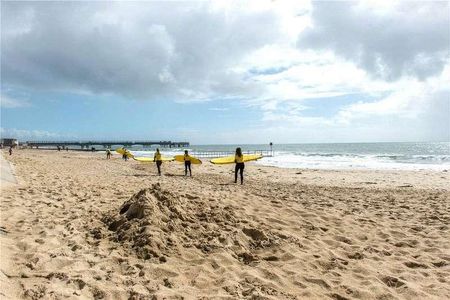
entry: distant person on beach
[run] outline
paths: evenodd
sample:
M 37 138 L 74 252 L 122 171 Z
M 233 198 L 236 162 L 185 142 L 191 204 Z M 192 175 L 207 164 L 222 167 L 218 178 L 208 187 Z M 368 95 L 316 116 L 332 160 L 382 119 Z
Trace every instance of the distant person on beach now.
M 237 183 L 238 172 L 238 170 L 240 174 L 241 184 L 243 184 L 243 174 L 245 166 L 244 163 L 242 151 L 240 147 L 239 146 L 236 150 L 235 159 L 235 164 L 236 162 L 235 169 L 235 181 L 233 182 Z
M 111 157 L 111 150 L 108 148 L 106 151 L 107 159 L 110 159 Z
M 9 155 L 12 155 L 13 151 L 12 149 L 13 149 L 12 145 L 9 149 Z
M 128 160 L 127 152 L 127 149 L 125 147 L 121 148 L 123 149 L 123 153 L 122 158 L 125 162 L 126 161 Z
M 191 175 L 192 177 L 191 164 L 191 158 L 189 154 L 188 155 L 188 150 L 185 150 L 184 153 L 184 158 L 185 172 L 185 176 L 187 176 L 187 172 L 189 168 L 190 177 Z
M 161 176 L 161 172 L 162 158 L 160 153 L 159 148 L 157 148 L 155 153 L 154 156 L 154 162 L 156 162 L 157 169 L 158 171 L 158 175 Z

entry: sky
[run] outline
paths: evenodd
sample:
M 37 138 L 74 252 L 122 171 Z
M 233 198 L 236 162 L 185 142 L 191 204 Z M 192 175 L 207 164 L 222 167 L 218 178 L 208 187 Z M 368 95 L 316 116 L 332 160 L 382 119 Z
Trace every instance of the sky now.
M 421 141 L 450 141 L 450 9 L 448 1 L 300 1 L 259 1 L 123 2 L 101 2 L 1 1 L 1 137 L 16 137 L 22 140 L 157 140 L 188 141 L 194 144 L 308 143 Z

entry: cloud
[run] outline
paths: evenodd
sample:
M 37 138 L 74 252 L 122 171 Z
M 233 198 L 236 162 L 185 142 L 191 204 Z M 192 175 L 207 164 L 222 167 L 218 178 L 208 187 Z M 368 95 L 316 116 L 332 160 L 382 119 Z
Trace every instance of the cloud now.
M 14 98 L 8 96 L 3 94 L 1 94 L 0 97 L 0 107 L 3 108 L 16 108 L 27 107 L 31 105 L 28 101 Z
M 445 3 L 402 4 L 375 9 L 364 2 L 305 2 L 300 4 L 263 1 L 255 5 L 233 2 L 147 3 L 55 2 L 6 2 L 2 10 L 2 71 L 4 83 L 39 89 L 112 94 L 141 99 L 169 99 L 186 102 L 231 98 L 277 99 L 323 97 L 354 92 L 354 88 L 369 83 L 364 71 L 379 79 L 397 79 L 403 75 L 415 75 L 422 79 L 441 71 L 448 51 L 448 16 L 445 12 Z
M 0 134 L 2 138 L 15 138 L 21 141 L 36 140 L 57 140 L 63 138 L 73 138 L 76 136 L 71 136 L 59 134 L 60 133 L 51 132 L 43 130 L 28 130 L 12 128 L 6 128 L 0 127 Z
M 333 101 L 347 97 L 355 99 L 356 95 L 365 98 L 374 98 L 394 91 L 399 87 L 398 83 L 394 83 L 372 78 L 363 70 L 359 69 L 355 65 L 336 56 L 331 52 L 321 53 L 310 50 L 305 50 L 301 52 L 297 52 L 285 49 L 277 49 L 281 53 L 282 60 L 275 59 L 274 63 L 285 67 L 276 69 L 280 72 L 259 72 L 253 75 L 251 80 L 258 82 L 264 89 L 264 95 L 260 97 L 255 97 L 244 100 L 249 107 L 258 107 L 263 111 L 278 111 L 277 114 L 292 115 L 292 113 L 306 110 L 311 103 L 327 100 L 330 106 L 334 106 Z M 258 65 L 258 61 L 266 62 L 272 60 L 274 49 L 266 49 L 259 50 L 248 63 L 246 70 L 252 70 Z M 272 119 L 273 115 L 269 117 L 265 113 L 264 120 Z M 271 70 L 268 66 L 264 65 L 263 70 Z
M 268 43 L 276 42 L 279 36 L 278 23 L 280 19 L 270 9 L 253 11 L 241 10 L 219 10 L 204 2 L 158 3 L 154 2 L 140 3 L 114 2 L 110 3 L 92 2 L 7 2 L 2 5 L 2 53 L 1 62 L 3 81 L 7 84 L 45 90 L 60 90 L 112 94 L 141 99 L 184 99 L 203 100 L 214 97 L 241 94 L 256 88 L 250 83 L 242 81 L 230 69 L 250 52 Z
M 238 1 L 184 2 L 10 2 L 2 3 L 1 60 L 2 84 L 11 88 L 15 96 L 21 88 L 30 93 L 55 91 L 122 96 L 129 99 L 172 100 L 178 103 L 222 100 L 221 104 L 209 110 L 227 110 L 225 99 L 261 114 L 254 131 L 248 130 L 249 141 L 261 135 L 283 137 L 285 142 L 294 136 L 317 141 L 359 138 L 396 136 L 400 139 L 417 133 L 418 137 L 434 136 L 448 137 L 447 125 L 450 113 L 446 110 L 448 97 L 449 33 L 448 2 L 381 2 L 377 1 L 347 2 L 260 1 L 256 3 Z M 309 115 L 317 103 L 343 98 L 356 99 L 326 115 Z M 224 141 L 231 142 L 233 137 L 223 134 Z M 195 133 L 196 139 L 201 140 L 200 133 Z
M 414 76 L 421 80 L 440 73 L 449 59 L 450 27 L 449 2 L 445 1 L 416 2 L 404 1 L 395 2 L 391 5 L 378 7 L 367 1 L 355 2 L 325 2 L 317 1 L 313 3 L 312 18 L 312 26 L 301 33 L 297 43 L 299 48 L 304 49 L 330 50 L 348 60 L 353 62 L 359 67 L 365 70 L 374 77 L 389 80 L 396 80 L 403 76 Z
M 311 142 L 374 141 L 450 141 L 450 86 L 447 81 L 450 76 L 450 63 L 444 69 L 440 76 L 423 81 L 405 78 L 391 85 L 391 89 L 379 94 L 371 94 L 370 100 L 364 99 L 357 100 L 350 104 L 343 105 L 332 116 L 309 116 L 308 111 L 314 108 L 308 106 L 309 102 L 297 101 L 271 101 L 262 106 L 263 119 L 267 126 L 260 129 L 262 136 L 271 134 L 277 137 L 278 142 L 289 142 L 289 138 L 298 137 L 305 138 Z M 267 128 L 278 128 L 280 133 L 276 134 Z M 362 95 L 355 95 L 356 99 Z
M 378 135 L 382 135 L 380 131 L 382 128 L 386 133 L 394 132 L 399 136 L 415 136 L 416 140 L 450 141 L 450 86 L 447 81 L 450 75 L 450 65 L 447 65 L 440 77 L 431 79 L 425 82 L 415 81 L 405 81 L 400 83 L 397 89 L 386 96 L 376 100 L 368 102 L 360 101 L 342 108 L 335 117 L 336 123 L 343 124 L 354 127 L 362 126 L 375 128 Z
M 450 118 L 450 86 L 447 79 L 450 78 L 450 65 L 449 63 L 439 77 L 432 78 L 426 81 L 411 80 L 409 79 L 398 82 L 396 89 L 392 91 L 386 96 L 371 102 L 358 101 L 341 109 L 337 118 L 345 122 L 349 122 L 353 119 L 386 116 L 394 116 L 398 118 L 407 118 L 415 120 L 419 119 L 428 113 L 435 113 L 442 116 L 446 115 L 446 119 L 436 120 L 436 123 L 442 125 L 449 122 Z

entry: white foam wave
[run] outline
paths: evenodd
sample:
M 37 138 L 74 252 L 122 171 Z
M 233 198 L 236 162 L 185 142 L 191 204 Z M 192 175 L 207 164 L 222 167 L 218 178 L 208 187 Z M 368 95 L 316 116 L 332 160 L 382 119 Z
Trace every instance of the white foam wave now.
M 266 157 L 256 162 L 257 164 L 285 168 L 327 169 L 368 169 L 391 170 L 421 170 L 419 169 L 440 171 L 445 170 L 450 170 L 450 155 L 411 155 L 387 153 L 371 154 L 351 154 L 329 153 L 316 153 L 280 151 L 276 151 L 274 157 Z M 172 148 L 171 149 L 164 148 L 160 149 L 163 156 L 171 156 L 183 154 L 184 150 L 188 150 L 192 153 L 192 149 Z M 132 153 L 137 156 L 149 157 L 153 157 L 155 150 L 147 150 L 135 151 L 131 150 Z
M 266 157 L 258 161 L 257 164 L 287 168 L 328 169 L 374 169 L 397 170 L 416 170 L 423 169 L 440 171 L 450 169 L 450 161 L 444 157 L 444 159 L 432 157 L 426 160 L 408 159 L 393 159 L 392 156 L 386 157 L 371 155 L 329 155 L 319 154 L 321 155 L 282 153 L 275 153 L 274 157 Z

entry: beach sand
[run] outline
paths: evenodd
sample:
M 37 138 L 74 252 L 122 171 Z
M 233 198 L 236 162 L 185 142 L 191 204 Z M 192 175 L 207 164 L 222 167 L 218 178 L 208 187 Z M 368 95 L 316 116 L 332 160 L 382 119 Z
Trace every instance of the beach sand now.
M 121 160 L 116 153 L 110 161 L 101 153 L 18 150 L 11 156 L 4 155 L 13 165 L 19 184 L 1 185 L 1 299 L 182 299 L 355 299 L 450 299 L 450 172 L 416 171 L 343 171 L 280 169 L 248 163 L 245 170 L 245 185 L 233 184 L 233 165 L 217 166 L 208 163 L 193 166 L 193 178 L 185 177 L 182 163 L 163 163 L 163 177 L 156 176 L 156 165 Z

